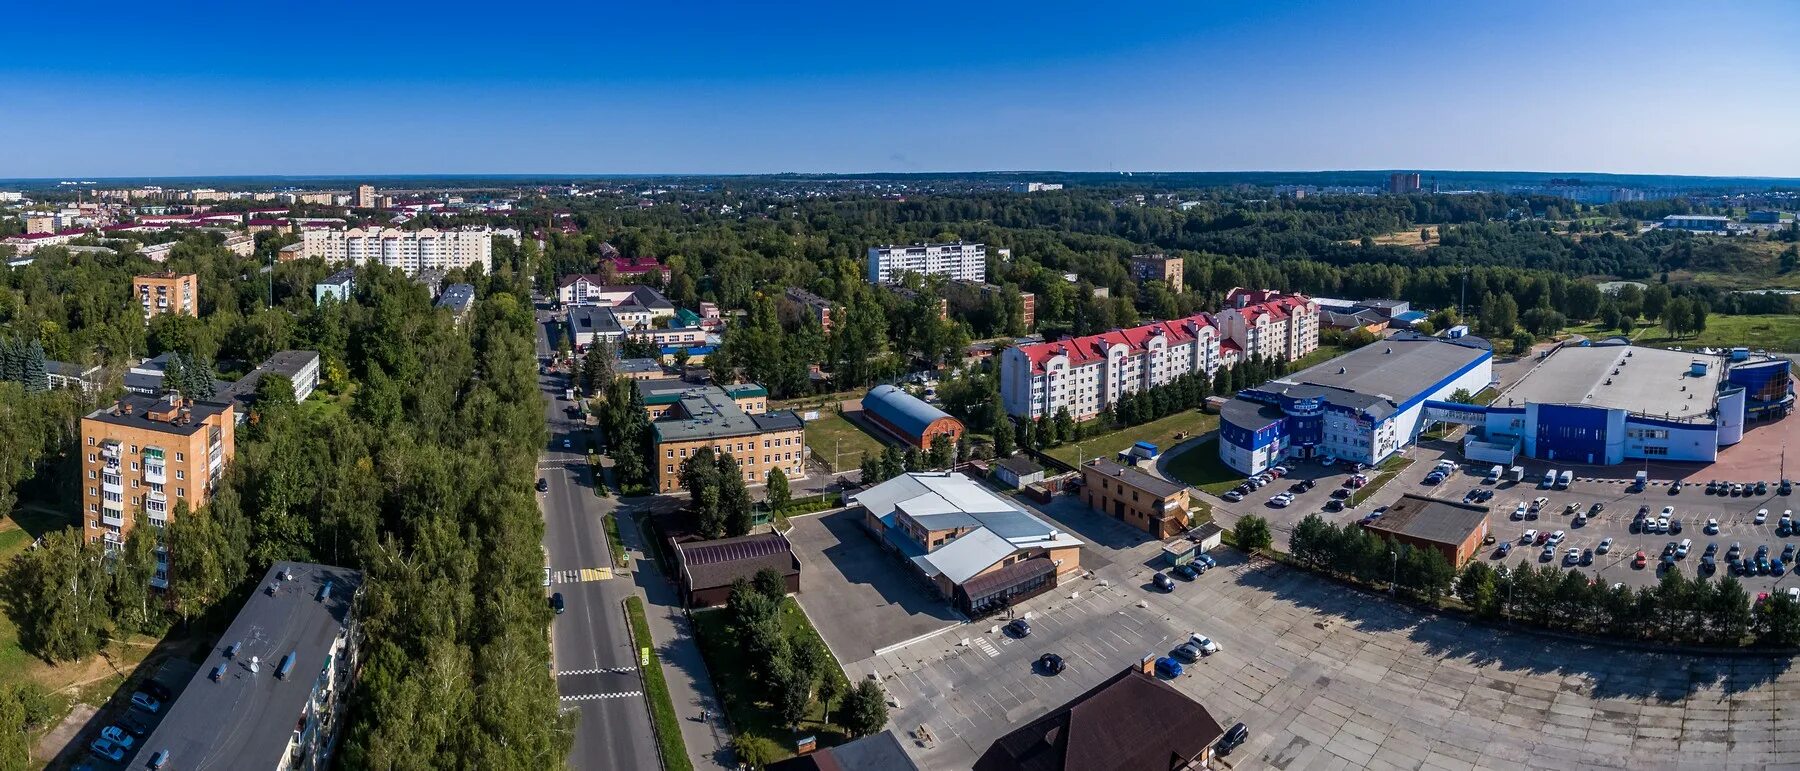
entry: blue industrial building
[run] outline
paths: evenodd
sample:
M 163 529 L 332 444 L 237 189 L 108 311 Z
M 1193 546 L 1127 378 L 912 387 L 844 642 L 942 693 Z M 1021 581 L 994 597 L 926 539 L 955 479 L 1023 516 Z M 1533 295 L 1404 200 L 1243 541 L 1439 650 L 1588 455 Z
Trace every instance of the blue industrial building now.
M 1567 345 L 1546 355 L 1527 376 L 1488 407 L 1434 402 L 1427 405 L 1427 418 L 1477 427 L 1464 441 L 1464 456 L 1477 461 L 1506 463 L 1520 455 L 1539 460 L 1606 465 L 1638 460 L 1711 462 L 1720 449 L 1741 441 L 1747 423 L 1777 419 L 1791 412 L 1794 401 L 1789 362 L 1786 358 L 1751 358 L 1747 351 L 1699 353 L 1643 348 L 1616 338 L 1596 344 Z
M 1219 453 L 1223 463 L 1240 472 L 1255 475 L 1289 458 L 1328 458 L 1375 464 L 1413 443 L 1425 402 L 1445 398 L 1462 388 L 1473 395 L 1492 383 L 1492 349 L 1486 340 L 1473 336 L 1445 339 L 1404 332 L 1296 373 L 1241 391 L 1221 409 Z

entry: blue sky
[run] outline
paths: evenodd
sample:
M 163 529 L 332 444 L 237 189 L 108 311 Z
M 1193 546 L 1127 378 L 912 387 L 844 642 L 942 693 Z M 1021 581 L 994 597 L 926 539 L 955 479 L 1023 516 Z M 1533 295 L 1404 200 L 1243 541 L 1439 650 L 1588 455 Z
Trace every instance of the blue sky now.
M 196 2 L 131 4 L 100 0 L 76 6 L 34 3 L 8 10 L 8 49 L 0 53 L 0 177 L 263 174 L 540 173 L 707 173 L 1006 170 L 1288 170 L 1401 168 L 1800 176 L 1800 25 L 1791 3 L 1320 3 L 1019 3 L 568 3 Z

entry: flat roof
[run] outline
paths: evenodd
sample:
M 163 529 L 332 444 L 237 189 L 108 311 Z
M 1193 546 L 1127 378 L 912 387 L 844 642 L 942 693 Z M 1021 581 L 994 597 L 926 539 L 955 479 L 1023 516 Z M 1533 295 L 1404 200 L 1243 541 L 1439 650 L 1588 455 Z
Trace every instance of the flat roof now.
M 282 764 L 284 752 L 321 674 L 333 663 L 327 657 L 332 644 L 350 621 L 363 578 L 359 570 L 284 561 L 273 565 L 176 700 L 166 707 L 164 718 L 142 744 L 138 757 L 164 749 L 170 753 L 169 767 L 188 769 L 223 768 L 274 768 Z M 284 656 L 295 655 L 291 673 L 284 678 L 275 676 Z M 216 682 L 210 677 L 213 668 L 224 665 L 223 675 Z M 232 657 L 225 653 L 235 643 L 241 646 Z M 250 672 L 251 657 L 257 658 L 258 671 Z M 322 600 L 321 595 L 328 582 L 331 589 Z
M 147 430 L 174 435 L 191 435 L 204 428 L 206 419 L 231 409 L 230 405 L 207 402 L 185 401 L 181 406 L 187 409 L 191 421 L 183 423 L 166 420 L 153 420 L 148 416 L 153 412 L 161 413 L 173 409 L 173 395 L 158 397 L 148 396 L 136 393 L 125 393 L 114 405 L 95 410 L 87 415 L 86 419 L 123 427 Z
M 1494 402 L 1494 406 L 1522 406 L 1528 403 L 1583 405 L 1677 419 L 1703 417 L 1713 409 L 1719 384 L 1724 376 L 1725 364 L 1721 357 L 1625 345 L 1563 346 L 1531 370 L 1523 379 Z M 1696 361 L 1706 362 L 1705 375 L 1691 375 L 1691 364 Z
M 615 364 L 615 371 L 622 373 L 664 372 L 662 365 L 658 360 L 650 358 L 619 359 Z
M 1405 494 L 1380 517 L 1364 527 L 1378 533 L 1390 533 L 1439 544 L 1459 545 L 1486 522 L 1488 507 Z
M 1437 338 L 1410 333 L 1402 333 L 1366 345 L 1330 360 L 1271 382 L 1315 385 L 1382 398 L 1396 403 L 1404 401 L 1419 389 L 1443 380 L 1464 367 L 1491 353 L 1491 346 L 1485 339 L 1466 336 L 1454 339 Z
M 653 421 L 651 425 L 658 442 L 685 441 L 752 435 L 779 430 L 801 430 L 803 422 L 790 412 L 772 412 L 754 415 L 746 414 L 725 390 L 717 386 L 698 386 L 677 381 L 639 380 L 635 384 L 647 403 L 673 403 L 681 405 L 682 416 Z

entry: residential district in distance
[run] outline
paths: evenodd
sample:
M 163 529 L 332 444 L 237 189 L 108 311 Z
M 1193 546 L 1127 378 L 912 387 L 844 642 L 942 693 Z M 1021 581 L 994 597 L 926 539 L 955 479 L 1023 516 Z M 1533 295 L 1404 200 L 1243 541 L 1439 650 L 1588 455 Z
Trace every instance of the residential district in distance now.
M 580 768 L 1019 769 L 1573 765 L 1766 764 L 1793 758 L 1769 703 L 1795 680 L 1784 666 L 1800 641 L 1800 587 L 1788 580 L 1800 542 L 1785 462 L 1800 334 L 1794 194 L 1760 183 L 1643 186 L 1566 178 L 1453 188 L 1422 172 L 1367 173 L 1367 178 L 1208 184 L 1044 176 L 443 181 L 277 189 L 227 180 L 202 189 L 38 183 L 2 192 L 0 407 L 66 412 L 68 430 L 34 434 L 6 488 L 21 504 L 0 550 L 16 578 L 104 581 L 106 600 L 9 599 L 21 669 L 0 683 L 45 685 L 131 641 L 174 649 L 117 659 L 122 680 L 7 726 L 35 764 L 147 769 L 356 767 L 391 750 L 392 672 L 370 652 L 394 648 L 391 587 L 406 573 L 329 539 L 354 530 L 307 508 L 329 494 L 288 491 L 268 459 L 323 425 L 449 432 L 444 423 L 490 418 L 476 382 L 509 382 L 549 439 L 514 493 L 535 495 L 541 527 L 491 535 L 536 541 L 525 619 L 549 646 L 525 661 L 555 750 Z M 212 517 L 221 495 L 250 522 L 243 575 L 196 575 L 217 568 L 173 520 Z M 433 539 L 388 510 L 360 535 L 415 555 Z M 436 341 L 444 361 L 396 362 L 378 328 Z M 1169 223 L 1168 236 L 1132 241 L 1144 229 L 1060 220 L 1070 204 L 1107 212 L 1108 223 Z M 460 394 L 390 381 L 466 365 Z M 963 220 L 957 205 L 1016 206 L 1013 225 Z M 851 231 L 843 222 L 878 221 L 905 206 L 916 222 Z M 95 638 L 81 651 L 55 646 L 53 635 Z

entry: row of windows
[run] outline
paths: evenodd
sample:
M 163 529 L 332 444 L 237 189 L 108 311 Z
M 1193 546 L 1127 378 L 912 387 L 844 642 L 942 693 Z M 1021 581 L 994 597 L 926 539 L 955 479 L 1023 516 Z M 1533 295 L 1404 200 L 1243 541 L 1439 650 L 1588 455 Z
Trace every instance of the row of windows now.
M 105 501 L 116 502 L 122 502 L 122 494 L 107 492 L 103 495 L 98 488 L 90 486 L 87 493 L 91 497 L 103 497 Z M 140 505 L 144 503 L 146 496 L 133 496 L 131 501 L 132 505 Z M 176 487 L 176 498 L 185 498 L 185 487 Z M 155 485 L 153 492 L 162 493 L 164 489 L 159 485 Z M 98 509 L 98 504 L 89 504 L 91 512 Z
M 115 475 L 108 474 L 105 481 L 109 484 L 120 484 L 120 478 Z M 181 470 L 177 470 L 175 476 L 176 480 L 181 480 L 185 479 L 185 471 Z M 97 474 L 96 470 L 90 469 L 87 473 L 90 480 L 95 479 Z M 139 486 L 139 480 L 134 479 L 131 486 L 135 488 Z M 155 483 L 150 483 L 154 486 L 160 486 Z
M 130 445 L 130 453 L 135 455 L 140 453 L 140 447 L 135 444 Z M 180 462 L 185 461 L 184 453 L 179 451 L 175 453 L 175 461 Z M 90 435 L 87 439 L 88 446 L 96 446 L 96 438 Z M 89 463 L 96 462 L 97 455 L 89 453 L 88 459 Z M 138 469 L 138 463 L 133 460 L 132 467 L 133 471 Z
M 1635 439 L 1668 439 L 1671 432 L 1667 429 L 1627 429 L 1627 437 Z
M 764 449 L 786 446 L 798 446 L 802 440 L 798 437 L 791 436 L 772 439 L 765 438 L 761 441 Z M 755 439 L 747 443 L 741 442 L 714 447 L 715 451 L 740 453 L 755 450 Z M 677 458 L 677 450 L 673 448 L 665 448 L 666 458 Z M 679 451 L 679 457 L 688 458 L 688 448 L 682 447 Z

